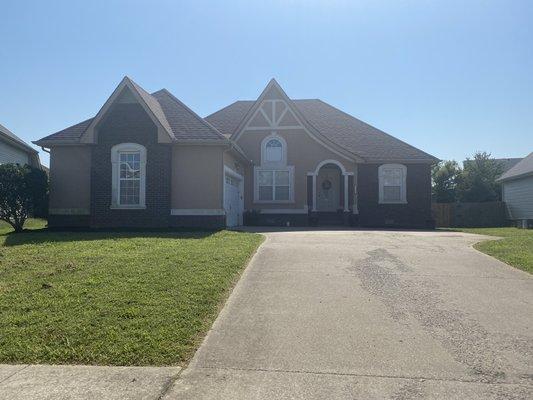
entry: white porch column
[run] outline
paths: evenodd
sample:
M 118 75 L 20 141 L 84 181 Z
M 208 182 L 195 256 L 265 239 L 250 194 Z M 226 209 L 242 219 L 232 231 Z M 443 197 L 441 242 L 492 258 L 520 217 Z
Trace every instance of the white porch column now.
M 348 198 L 349 198 L 348 193 L 348 174 L 343 174 L 344 180 L 344 212 L 348 212 L 349 211 Z
M 315 174 L 313 174 L 312 179 L 313 200 L 312 211 L 317 211 L 317 198 L 316 181 L 317 175 Z

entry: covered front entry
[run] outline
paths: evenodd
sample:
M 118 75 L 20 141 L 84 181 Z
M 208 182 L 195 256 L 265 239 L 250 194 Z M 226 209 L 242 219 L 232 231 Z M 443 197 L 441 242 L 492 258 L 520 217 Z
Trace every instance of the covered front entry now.
M 350 199 L 355 199 L 355 195 L 354 174 L 346 171 L 343 165 L 339 162 L 335 160 L 325 160 L 318 164 L 314 172 L 308 173 L 309 178 L 308 181 L 311 185 L 310 197 L 309 202 L 311 206 L 310 212 L 316 223 L 329 225 L 336 224 L 344 224 L 348 223 L 350 211 L 357 209 L 355 205 L 350 206 Z M 349 189 L 353 186 L 353 190 Z
M 224 183 L 224 208 L 226 215 L 226 227 L 235 227 L 243 224 L 243 212 L 244 208 L 243 193 L 243 177 L 227 167 L 225 168 Z

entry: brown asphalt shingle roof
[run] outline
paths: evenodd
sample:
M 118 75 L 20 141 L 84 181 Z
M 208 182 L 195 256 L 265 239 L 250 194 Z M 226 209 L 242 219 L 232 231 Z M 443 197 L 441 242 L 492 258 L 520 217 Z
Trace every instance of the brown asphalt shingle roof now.
M 367 161 L 390 160 L 403 160 L 427 162 L 437 161 L 436 158 L 404 142 L 385 133 L 318 99 L 308 99 L 304 100 L 292 100 L 292 102 L 309 125 L 327 140 Z M 220 140 L 224 141 L 233 134 L 255 101 L 238 101 L 214 113 L 203 119 L 165 89 L 150 94 L 143 89 L 129 78 L 124 79 L 131 83 L 155 117 L 174 140 Z M 92 118 L 41 139 L 35 143 L 41 145 L 49 146 L 55 143 L 78 143 L 81 137 L 94 118 Z
M 93 120 L 95 118 L 91 118 L 84 121 L 64 129 L 53 134 L 47 136 L 37 141 L 38 142 L 50 142 L 54 141 L 61 142 L 77 142 L 83 133 L 87 128 Z
M 336 144 L 368 161 L 379 160 L 389 160 L 438 161 L 435 157 L 408 144 L 318 99 L 295 99 L 293 103 L 310 125 L 316 129 L 320 134 Z M 238 101 L 204 118 L 225 135 L 229 136 L 235 131 L 244 117 L 256 101 Z
M 226 139 L 217 129 L 195 113 L 187 106 L 165 89 L 156 92 L 151 95 L 159 104 L 163 112 L 172 132 L 177 140 L 211 140 Z
M 133 81 L 129 80 L 133 85 L 154 116 L 169 133 L 173 139 L 178 141 L 185 140 L 227 140 L 216 128 L 199 116 L 165 89 L 160 90 L 154 93 L 150 94 L 143 89 Z M 78 143 L 82 135 L 92 122 L 94 117 L 74 125 L 36 141 L 36 144 L 52 145 L 55 143 Z

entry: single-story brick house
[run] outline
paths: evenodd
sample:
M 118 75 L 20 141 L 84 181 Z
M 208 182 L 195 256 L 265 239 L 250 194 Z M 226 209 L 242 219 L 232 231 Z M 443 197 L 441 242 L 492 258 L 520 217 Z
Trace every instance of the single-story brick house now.
M 199 227 L 214 228 L 247 224 L 290 225 L 326 224 L 357 224 L 363 226 L 388 226 L 431 227 L 431 186 L 430 169 L 436 158 L 365 123 L 317 99 L 294 100 L 289 98 L 275 80 L 270 81 L 257 100 L 235 102 L 203 119 L 165 89 L 150 94 L 126 76 L 94 117 L 34 142 L 51 151 L 50 227 Z

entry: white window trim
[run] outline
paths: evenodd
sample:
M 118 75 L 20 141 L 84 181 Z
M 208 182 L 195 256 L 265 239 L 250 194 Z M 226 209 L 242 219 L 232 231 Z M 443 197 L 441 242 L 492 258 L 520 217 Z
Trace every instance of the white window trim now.
M 261 165 L 264 167 L 285 167 L 287 163 L 287 144 L 284 138 L 280 136 L 274 132 L 264 138 L 261 143 Z M 267 161 L 266 156 L 266 146 L 269 141 L 274 139 L 279 141 L 282 145 L 282 159 L 277 162 L 271 162 Z
M 146 208 L 145 201 L 146 177 L 146 161 L 147 155 L 146 148 L 140 144 L 132 143 L 121 143 L 112 147 L 111 151 L 112 173 L 112 202 L 110 208 L 113 209 L 142 209 Z M 120 175 L 120 170 L 119 166 L 120 162 L 120 152 L 140 152 L 140 188 L 139 205 L 121 205 L 119 202 Z
M 254 203 L 271 204 L 283 204 L 294 203 L 294 166 L 275 167 L 267 166 L 262 166 L 260 167 L 254 167 Z M 287 171 L 289 174 L 289 200 L 259 200 L 259 182 L 258 175 L 260 171 Z
M 378 169 L 379 191 L 379 204 L 407 204 L 407 199 L 406 195 L 407 189 L 406 181 L 407 173 L 407 166 L 400 164 L 382 164 Z M 384 170 L 389 169 L 400 169 L 402 172 L 402 180 L 400 188 L 400 201 L 384 201 L 384 175 Z

